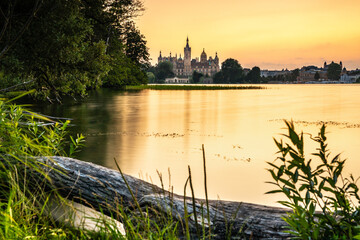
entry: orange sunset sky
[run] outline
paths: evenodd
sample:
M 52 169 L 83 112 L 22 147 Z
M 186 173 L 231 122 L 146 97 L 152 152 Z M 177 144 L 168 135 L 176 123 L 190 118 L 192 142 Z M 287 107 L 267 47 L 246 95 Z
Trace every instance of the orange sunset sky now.
M 192 50 L 192 58 L 199 57 L 204 47 L 208 56 L 214 56 L 217 51 L 221 62 L 230 57 L 238 60 L 241 65 L 248 68 L 258 66 L 262 69 L 280 69 L 285 68 L 292 69 L 306 65 L 322 66 L 323 62 L 342 61 L 346 69 L 353 69 L 360 68 L 360 0 L 228 0 L 185 0 L 181 1 L 167 0 L 143 0 L 146 9 L 142 16 L 137 19 L 137 23 L 141 32 L 145 35 L 152 63 L 156 64 L 160 49 L 164 55 L 168 56 L 171 50 L 173 55 L 182 53 L 188 36 Z

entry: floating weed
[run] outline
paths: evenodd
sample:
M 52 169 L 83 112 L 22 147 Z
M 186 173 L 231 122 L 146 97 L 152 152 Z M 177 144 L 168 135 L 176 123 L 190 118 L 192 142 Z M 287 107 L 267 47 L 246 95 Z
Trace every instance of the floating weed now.
M 265 87 L 261 86 L 254 86 L 248 85 L 249 86 L 239 85 L 188 85 L 167 85 L 160 84 L 156 85 L 144 85 L 130 86 L 126 86 L 126 90 L 143 90 L 147 89 L 156 90 L 253 90 L 266 89 Z
M 360 124 L 356 123 L 345 122 L 331 121 L 311 121 L 297 120 L 293 120 L 292 122 L 299 125 L 306 126 L 313 125 L 317 126 L 321 126 L 325 125 L 328 126 L 336 126 L 342 128 L 360 128 Z M 285 119 L 272 119 L 274 120 L 269 120 L 271 121 L 278 122 L 282 122 L 287 120 Z

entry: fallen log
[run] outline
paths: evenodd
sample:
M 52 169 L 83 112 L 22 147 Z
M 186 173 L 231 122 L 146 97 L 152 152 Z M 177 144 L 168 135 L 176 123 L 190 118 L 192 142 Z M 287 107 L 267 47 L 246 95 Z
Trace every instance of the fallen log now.
M 286 214 L 286 210 L 282 208 L 266 206 L 248 203 L 216 200 L 209 200 L 209 208 L 210 222 L 206 220 L 207 212 L 204 199 L 195 199 L 195 209 L 197 217 L 197 224 L 194 218 L 194 212 L 192 199 L 171 193 L 152 184 L 128 175 L 123 175 L 116 171 L 98 165 L 70 158 L 54 156 L 56 157 L 38 159 L 46 165 L 44 165 L 51 180 L 52 187 L 58 189 L 61 194 L 69 199 L 91 207 L 108 215 L 114 216 L 118 209 L 119 204 L 124 207 L 131 209 L 136 209 L 134 198 L 136 199 L 140 208 L 152 207 L 165 214 L 171 214 L 177 221 L 184 221 L 187 212 L 190 216 L 189 221 L 189 228 L 192 238 L 196 239 L 197 226 L 203 224 L 206 229 L 210 229 L 214 239 L 225 239 L 229 237 L 233 239 L 287 239 L 291 237 L 288 233 L 284 233 L 286 223 L 280 218 Z M 184 207 L 186 201 L 186 211 Z M 205 216 L 204 219 L 200 216 Z

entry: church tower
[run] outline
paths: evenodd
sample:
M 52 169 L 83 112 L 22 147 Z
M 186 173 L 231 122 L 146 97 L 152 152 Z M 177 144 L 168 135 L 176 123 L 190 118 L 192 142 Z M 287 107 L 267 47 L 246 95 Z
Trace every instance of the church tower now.
M 191 48 L 189 46 L 189 40 L 187 36 L 187 41 L 186 45 L 184 49 L 184 71 L 185 75 L 190 76 L 192 74 L 191 69 Z

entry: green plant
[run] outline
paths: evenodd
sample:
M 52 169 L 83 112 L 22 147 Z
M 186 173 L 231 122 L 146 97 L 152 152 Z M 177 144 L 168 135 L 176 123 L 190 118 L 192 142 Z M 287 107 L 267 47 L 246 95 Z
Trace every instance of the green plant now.
M 45 185 L 48 180 L 47 176 L 42 167 L 42 164 L 36 160 L 36 156 L 68 155 L 67 152 L 73 153 L 77 151 L 82 144 L 83 140 L 82 136 L 76 139 L 71 139 L 71 143 L 66 141 L 66 131 L 69 122 L 59 123 L 35 113 L 30 112 L 26 110 L 21 106 L 13 104 L 9 101 L 0 101 L 0 239 L 19 239 L 26 238 L 49 239 L 66 239 L 72 236 L 78 235 L 75 231 L 54 223 L 44 212 L 50 193 L 45 191 Z M 42 177 L 34 179 L 33 172 Z
M 340 159 L 340 154 L 330 158 L 330 153 L 327 147 L 326 129 L 325 125 L 322 126 L 317 136 L 313 138 L 310 134 L 310 139 L 318 143 L 319 147 L 316 152 L 312 154 L 316 159 L 306 159 L 304 151 L 304 133 L 297 133 L 292 122 L 285 121 L 288 130 L 288 134 L 284 136 L 288 139 L 290 143 L 274 140 L 279 150 L 280 156 L 276 159 L 278 164 L 267 162 L 273 169 L 268 169 L 274 181 L 269 182 L 277 187 L 276 189 L 266 193 L 283 193 L 288 199 L 284 201 L 279 201 L 282 205 L 291 208 L 292 212 L 288 213 L 283 219 L 289 224 L 289 232 L 299 239 L 351 239 L 360 233 L 358 226 L 360 223 L 360 213 L 358 189 L 356 184 L 357 180 L 351 175 L 347 178 L 343 177 L 343 172 L 345 161 Z

